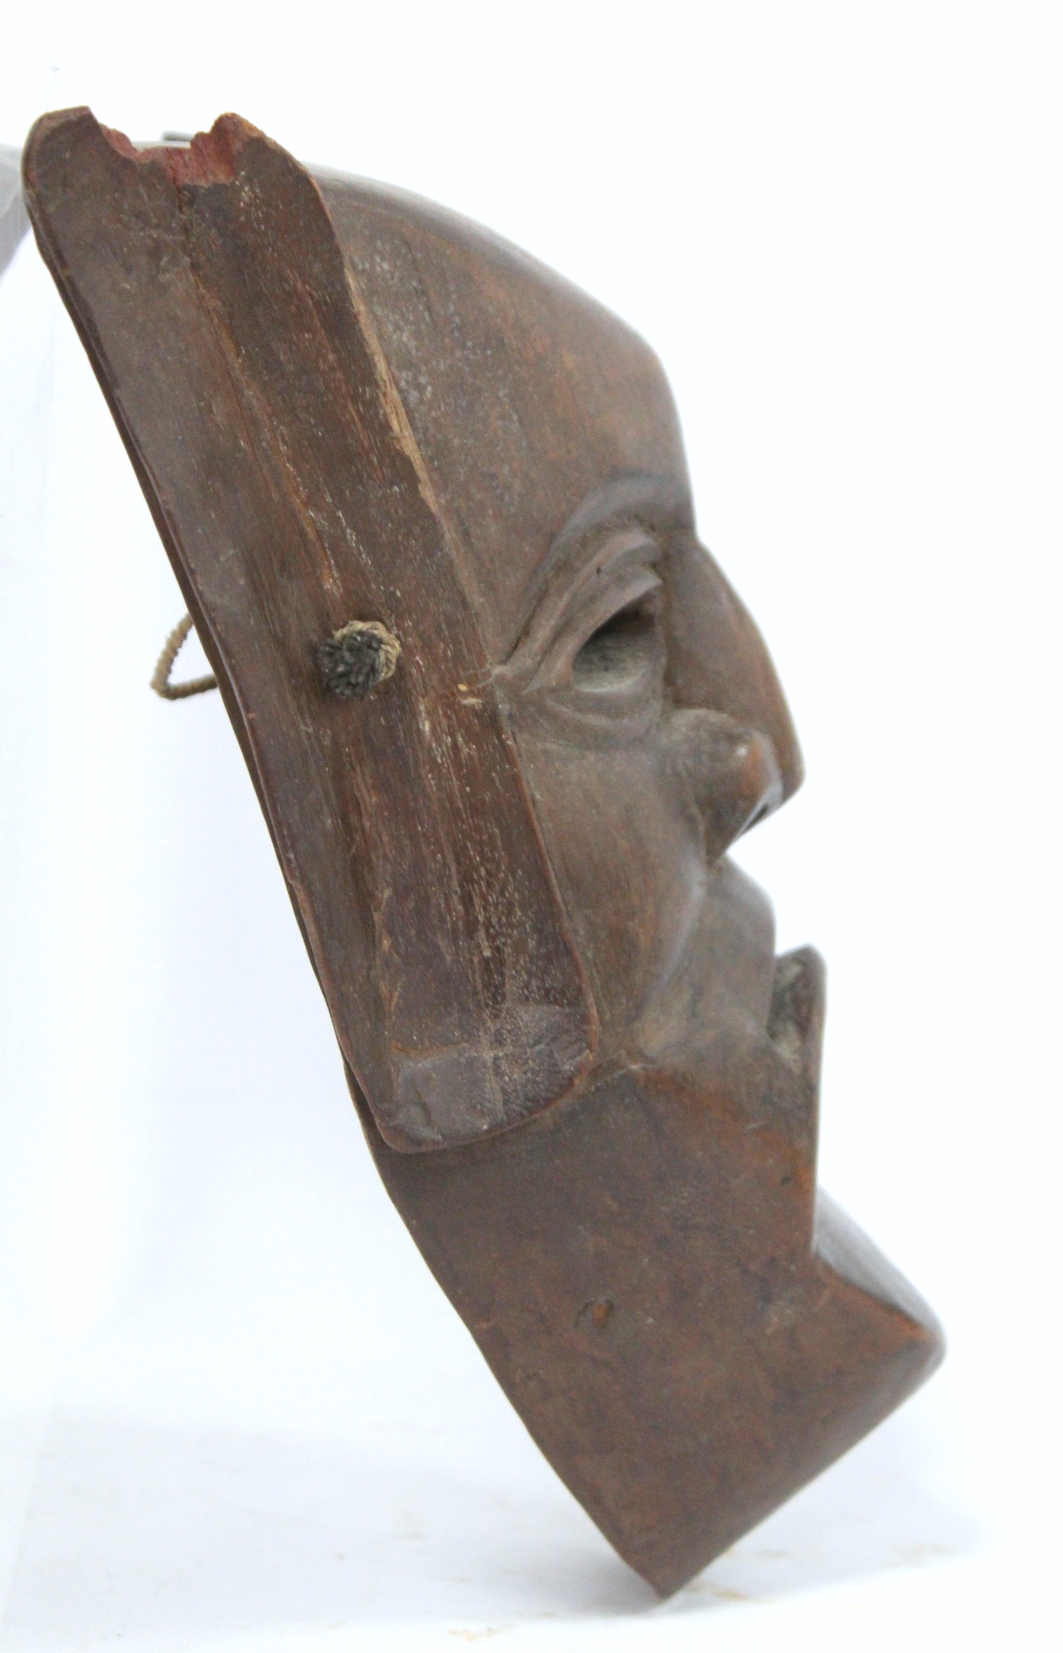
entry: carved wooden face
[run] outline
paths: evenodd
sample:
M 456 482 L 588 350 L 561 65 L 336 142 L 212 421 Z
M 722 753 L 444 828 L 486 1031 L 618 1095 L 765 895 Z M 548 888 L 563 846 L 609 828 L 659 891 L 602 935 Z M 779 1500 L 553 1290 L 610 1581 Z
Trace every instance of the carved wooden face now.
M 653 352 L 610 313 L 520 252 L 438 208 L 376 185 L 308 172 L 238 117 L 224 117 L 189 149 L 140 152 L 81 110 L 43 118 L 27 150 L 28 194 L 40 242 L 87 342 L 174 563 L 256 783 L 343 1051 L 390 1146 L 410 1150 L 455 1145 L 521 1123 L 570 1092 L 622 1042 L 653 1054 L 764 1027 L 773 965 L 769 913 L 722 856 L 729 842 L 798 783 L 799 759 L 778 682 L 754 626 L 695 537 L 682 446 L 668 386 Z M 365 701 L 333 695 L 318 669 L 323 643 L 356 625 L 402 643 L 395 672 Z
M 722 857 L 730 842 L 782 801 L 784 778 L 773 740 L 760 729 L 685 694 L 674 668 L 676 608 L 691 577 L 716 584 L 720 577 L 688 530 L 669 521 L 648 481 L 602 489 L 557 559 L 520 645 L 499 675 L 556 877 L 579 939 L 607 1042 L 654 1051 L 663 1041 L 704 1040 L 729 1020 L 752 1018 L 762 1034 L 771 997 L 774 966 L 771 913 L 765 899 Z M 704 623 L 688 642 L 712 662 L 712 633 Z
M 38 239 L 87 346 L 149 500 L 252 773 L 382 1175 L 411 1232 L 537 1441 L 619 1551 L 662 1590 L 673 1590 L 888 1411 L 940 1355 L 932 1316 L 867 1242 L 814 1193 L 822 966 L 808 948 L 775 960 L 769 906 L 725 856 L 730 843 L 799 784 L 801 764 L 779 685 L 756 629 L 695 536 L 677 417 L 658 361 L 616 318 L 512 247 L 428 204 L 358 180 L 314 175 L 239 118 L 226 115 L 187 149 L 141 152 L 79 109 L 43 116 L 26 145 L 26 191 Z
M 668 384 L 654 354 L 613 315 L 515 249 L 430 205 L 358 181 L 321 179 L 329 211 L 373 318 L 441 505 L 463 540 L 468 576 L 478 591 L 494 686 L 516 741 L 553 872 L 590 981 L 606 1047 L 706 1040 L 752 1019 L 764 1033 L 774 966 L 770 909 L 754 887 L 722 858 L 731 841 L 788 796 L 800 781 L 800 758 L 780 687 L 756 629 L 695 534 L 682 446 Z

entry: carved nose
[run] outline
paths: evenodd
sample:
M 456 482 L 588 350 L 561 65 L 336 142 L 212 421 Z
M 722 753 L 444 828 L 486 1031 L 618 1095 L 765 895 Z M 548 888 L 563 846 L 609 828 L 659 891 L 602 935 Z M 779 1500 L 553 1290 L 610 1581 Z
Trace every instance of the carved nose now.
M 765 735 L 723 713 L 702 709 L 681 709 L 669 717 L 666 735 L 682 784 L 705 823 L 708 858 L 717 859 L 738 836 L 777 807 L 782 802 L 782 780 L 773 744 Z

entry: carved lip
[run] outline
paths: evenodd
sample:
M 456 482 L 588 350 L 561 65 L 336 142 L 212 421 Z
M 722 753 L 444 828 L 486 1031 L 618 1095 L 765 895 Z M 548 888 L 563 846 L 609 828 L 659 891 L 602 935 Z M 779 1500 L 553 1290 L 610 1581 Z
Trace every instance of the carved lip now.
M 783 1090 L 794 1094 L 794 1118 L 785 1124 L 785 1134 L 810 1141 L 814 1137 L 825 1003 L 825 971 L 821 957 L 810 946 L 776 955 L 770 906 L 764 892 L 727 863 L 715 898 L 710 888 L 674 968 L 638 1022 L 634 1035 L 641 1054 L 656 1063 L 685 1072 L 705 1083 L 725 1080 L 736 1064 L 765 1055 Z
M 822 1060 L 822 1029 L 824 1006 L 824 967 L 819 954 L 812 947 L 805 947 L 776 956 L 771 1003 L 766 1025 L 767 1035 L 782 1058 L 811 1085 L 818 1087 Z

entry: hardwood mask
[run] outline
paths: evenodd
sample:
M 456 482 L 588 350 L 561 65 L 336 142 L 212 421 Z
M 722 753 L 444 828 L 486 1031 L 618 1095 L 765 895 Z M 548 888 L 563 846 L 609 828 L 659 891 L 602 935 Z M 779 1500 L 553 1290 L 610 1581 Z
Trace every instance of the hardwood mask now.
M 658 359 L 621 321 L 525 254 L 438 207 L 383 186 L 306 168 L 235 115 L 184 147 L 140 150 L 78 109 L 41 117 L 26 148 L 26 193 L 38 241 L 83 339 L 133 461 L 242 745 L 343 1054 L 355 1102 L 382 1177 L 428 1262 L 544 1453 L 623 1556 L 661 1591 L 673 1590 L 874 1425 L 938 1363 L 941 1334 L 927 1306 L 814 1184 L 824 969 L 811 948 L 776 958 L 770 905 L 725 852 L 801 783 L 801 759 L 781 689 L 757 628 L 697 537 L 676 412 Z

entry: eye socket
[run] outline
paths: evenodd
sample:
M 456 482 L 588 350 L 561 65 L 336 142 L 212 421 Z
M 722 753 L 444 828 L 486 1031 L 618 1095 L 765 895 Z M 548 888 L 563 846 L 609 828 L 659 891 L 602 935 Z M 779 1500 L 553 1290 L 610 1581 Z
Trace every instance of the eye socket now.
M 549 740 L 581 745 L 621 746 L 644 736 L 659 718 L 663 702 L 666 648 L 661 616 L 664 585 L 657 568 L 662 548 L 641 524 L 623 524 L 608 539 L 581 546 L 579 564 L 547 591 L 509 661 L 497 674 L 508 691 L 509 706 L 525 728 Z
M 614 690 L 641 679 L 654 659 L 657 647 L 657 604 L 650 595 L 638 598 L 619 609 L 594 631 L 573 657 L 571 669 L 573 681 L 578 688 L 589 692 Z

